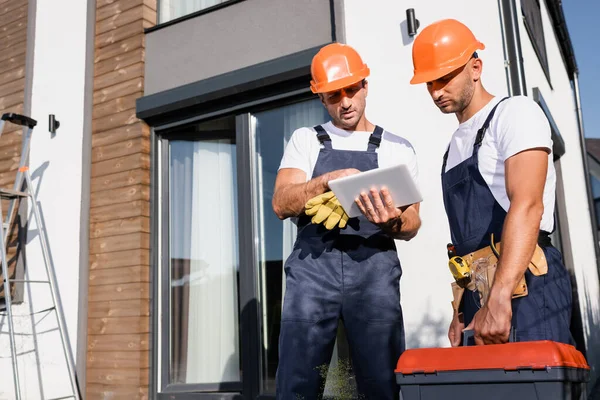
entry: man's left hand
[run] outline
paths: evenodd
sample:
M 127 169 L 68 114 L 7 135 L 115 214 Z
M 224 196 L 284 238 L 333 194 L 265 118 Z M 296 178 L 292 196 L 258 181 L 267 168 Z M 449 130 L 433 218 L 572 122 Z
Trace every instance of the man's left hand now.
M 512 316 L 512 306 L 510 296 L 508 299 L 490 296 L 487 303 L 477 312 L 469 325 L 465 330 L 474 330 L 474 337 L 476 345 L 493 344 L 500 344 L 508 342 L 510 333 Z
M 386 187 L 383 187 L 380 192 L 375 189 L 371 189 L 369 192 L 373 200 L 372 202 L 367 192 L 362 192 L 360 196 L 355 199 L 355 201 L 363 215 L 371 222 L 378 225 L 383 226 L 391 223 L 395 223 L 402 214 L 402 211 L 394 206 L 394 202 L 389 191 Z

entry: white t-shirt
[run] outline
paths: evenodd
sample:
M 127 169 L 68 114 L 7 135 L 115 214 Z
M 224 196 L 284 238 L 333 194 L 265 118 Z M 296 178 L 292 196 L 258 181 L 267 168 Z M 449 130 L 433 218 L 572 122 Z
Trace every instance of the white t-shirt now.
M 516 96 L 503 101 L 498 107 L 483 140 L 478 154 L 479 170 L 496 200 L 505 211 L 509 210 L 510 202 L 506 192 L 504 161 L 518 153 L 531 148 L 546 148 L 551 152 L 548 156 L 548 169 L 543 197 L 544 211 L 540 229 L 551 233 L 554 225 L 554 214 L 556 177 L 553 161 L 551 132 L 547 118 L 539 106 L 529 98 L 524 96 Z M 468 120 L 459 125 L 451 139 L 446 171 L 472 156 L 474 143 L 477 132 L 483 125 L 490 111 L 502 99 L 495 97 L 483 108 Z
M 316 164 L 320 149 L 323 147 L 317 138 L 316 131 L 311 127 L 303 127 L 294 131 L 285 149 L 279 168 L 296 168 L 305 172 L 307 181 L 311 179 Z M 379 167 L 382 168 L 405 163 L 409 168 L 415 181 L 418 182 L 418 169 L 416 155 L 412 145 L 405 139 L 384 130 L 379 148 L 377 150 Z M 368 146 L 368 141 L 372 132 L 362 131 L 348 131 L 335 127 L 331 122 L 322 125 L 331 138 L 332 149 L 343 150 L 366 151 Z

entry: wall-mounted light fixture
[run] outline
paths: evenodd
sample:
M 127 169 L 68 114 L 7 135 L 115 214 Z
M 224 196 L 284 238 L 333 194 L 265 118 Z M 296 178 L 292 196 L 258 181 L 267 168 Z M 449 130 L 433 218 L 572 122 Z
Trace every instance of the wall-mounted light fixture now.
M 60 124 L 61 123 L 57 120 L 56 119 L 54 114 L 50 114 L 49 117 L 49 130 L 53 135 L 56 134 L 56 130 L 59 128 Z
M 408 34 L 411 38 L 412 37 L 416 35 L 420 25 L 419 20 L 415 18 L 415 12 L 413 8 L 406 9 L 407 25 Z

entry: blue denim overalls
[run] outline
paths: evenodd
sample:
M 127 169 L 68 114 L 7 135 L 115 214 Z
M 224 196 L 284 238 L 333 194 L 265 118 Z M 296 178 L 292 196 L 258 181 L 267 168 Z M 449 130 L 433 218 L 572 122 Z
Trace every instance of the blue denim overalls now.
M 309 216 L 304 215 L 299 218 L 297 239 L 292 252 L 285 265 L 286 287 L 279 345 L 280 357 L 277 375 L 277 400 L 312 400 L 320 397 L 324 384 L 319 367 L 329 366 L 338 328 L 338 320 L 342 320 L 346 329 L 358 390 L 365 399 L 397 399 L 399 391 L 395 382 L 394 371 L 398 359 L 404 348 L 404 332 L 399 290 L 399 281 L 402 273 L 394 241 L 363 216 L 350 219 L 346 228 L 329 231 L 320 224 L 311 224 Z M 377 126 L 369 139 L 367 151 L 333 150 L 330 137 L 321 126 L 316 126 L 317 137 L 322 145 L 313 174 L 313 178 L 334 170 L 353 168 L 363 171 L 378 168 L 378 155 L 376 151 L 381 141 L 383 129 Z
M 445 173 L 448 151 L 444 156 L 442 171 L 442 182 L 444 202 L 451 232 L 452 241 L 455 246 L 457 255 L 464 255 L 490 245 L 490 236 L 493 232 L 495 240 L 500 240 L 504 221 L 507 214 L 495 199 L 478 169 L 478 153 L 485 134 L 498 106 L 505 98 L 500 101 L 490 112 L 484 124 L 477 133 L 472 156 L 449 170 Z M 550 340 L 567 343 L 573 343 L 570 328 L 572 301 L 572 292 L 569 274 L 562 262 L 561 253 L 550 244 L 549 233 L 541 231 L 537 243 L 543 248 L 548 264 L 548 274 L 541 276 L 535 276 L 527 269 L 525 273 L 525 278 L 528 288 L 528 296 L 513 299 L 512 306 L 513 312 L 512 325 L 515 330 L 516 341 Z M 466 289 L 462 301 L 465 325 L 469 324 L 480 307 L 479 294 Z

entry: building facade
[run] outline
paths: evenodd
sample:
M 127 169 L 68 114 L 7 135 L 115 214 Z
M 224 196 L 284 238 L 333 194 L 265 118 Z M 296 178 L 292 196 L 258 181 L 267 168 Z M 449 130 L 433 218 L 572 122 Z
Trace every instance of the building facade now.
M 555 243 L 562 251 L 574 285 L 573 335 L 592 367 L 593 384 L 600 368 L 600 302 L 597 235 L 579 105 L 576 64 L 559 0 L 456 1 L 322 0 L 90 0 L 86 1 L 0 0 L 0 112 L 22 112 L 39 121 L 34 133 L 30 164 L 50 241 L 82 393 L 88 399 L 248 399 L 273 397 L 281 307 L 285 290 L 283 264 L 293 245 L 296 227 L 289 221 L 279 221 L 271 209 L 274 180 L 283 151 L 294 129 L 326 122 L 328 114 L 309 89 L 311 59 L 321 46 L 336 41 L 355 46 L 371 69 L 367 113 L 369 119 L 412 142 L 419 161 L 423 228 L 413 241 L 396 243 L 403 268 L 401 291 L 408 347 L 448 346 L 446 334 L 451 315 L 451 294 L 446 249 L 450 236 L 442 201 L 439 174 L 442 155 L 458 122 L 437 112 L 424 86 L 409 86 L 413 36 L 409 35 L 406 10 L 412 7 L 422 27 L 441 18 L 455 18 L 467 24 L 484 44 L 484 86 L 496 96 L 527 95 L 537 101 L 551 123 L 558 183 Z M 53 319 L 35 312 L 46 308 L 49 294 L 27 285 L 17 309 L 19 361 L 24 399 L 61 397 L 68 391 L 68 379 Z M 0 136 L 0 180 L 7 186 L 14 177 L 21 133 L 13 128 Z M 36 276 L 41 256 L 34 223 L 29 225 L 23 271 L 28 276 Z M 10 376 L 10 350 L 6 335 L 0 335 L 0 371 Z M 341 329 L 332 365 L 348 356 Z M 45 126 L 50 113 L 62 123 L 53 136 Z M 0 399 L 13 399 L 11 384 L 0 386 Z M 0 320 L 2 334 L 8 327 Z

